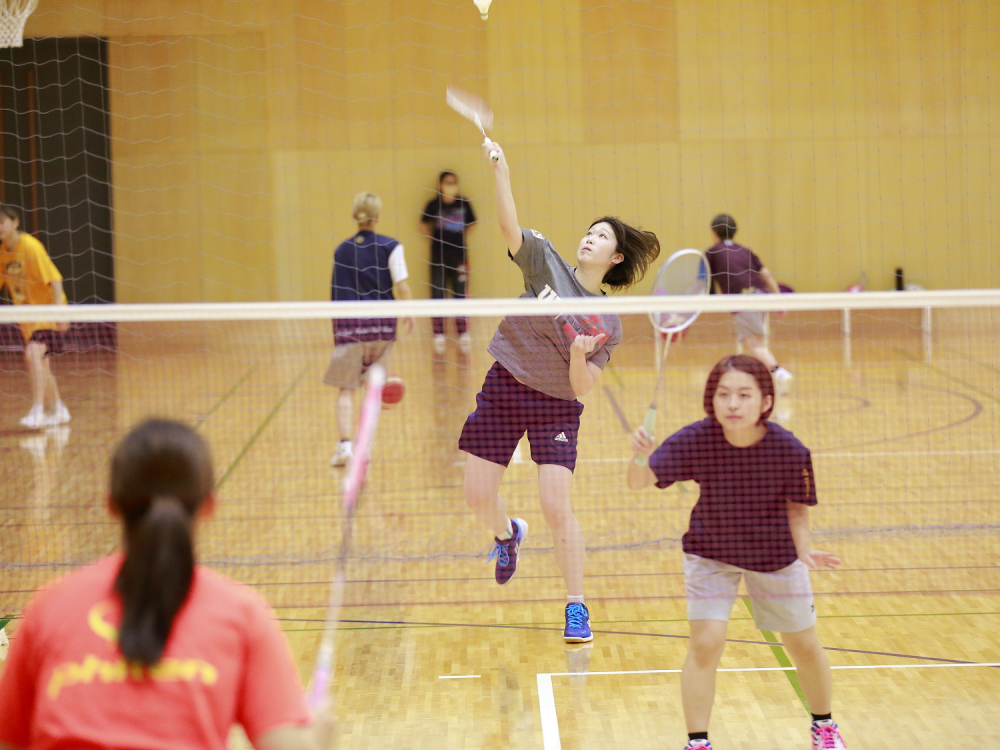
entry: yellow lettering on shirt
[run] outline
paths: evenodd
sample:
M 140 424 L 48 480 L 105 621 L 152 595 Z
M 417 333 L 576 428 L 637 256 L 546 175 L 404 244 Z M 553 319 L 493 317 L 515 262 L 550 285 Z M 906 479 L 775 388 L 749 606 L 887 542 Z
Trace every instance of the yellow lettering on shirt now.
M 218 681 L 219 673 L 215 666 L 200 659 L 187 659 L 167 657 L 148 669 L 138 664 L 130 663 L 121 657 L 108 661 L 92 654 L 86 654 L 81 662 L 65 662 L 56 667 L 48 683 L 46 691 L 49 697 L 55 701 L 63 689 L 77 685 L 90 685 L 96 682 L 106 684 L 121 683 L 127 680 L 138 682 L 148 677 L 155 682 L 198 682 L 206 686 L 212 686 Z M 117 644 L 118 628 L 103 619 L 110 603 L 102 602 L 92 607 L 88 614 L 88 625 L 95 634 L 113 644 Z
M 58 665 L 53 672 L 46 689 L 48 696 L 55 701 L 63 689 L 78 685 L 123 683 L 127 680 L 140 681 L 147 676 L 155 682 L 173 682 L 200 683 L 206 686 L 213 686 L 218 680 L 218 670 L 214 665 L 199 659 L 188 659 L 166 658 L 147 670 L 138 665 L 130 664 L 120 657 L 113 660 L 104 660 L 93 654 L 87 654 L 80 663 L 68 662 Z
M 88 624 L 93 632 L 100 637 L 114 644 L 117 643 L 118 632 L 115 626 L 103 619 L 102 615 L 107 611 L 109 605 L 108 601 L 96 604 L 92 607 L 88 614 Z

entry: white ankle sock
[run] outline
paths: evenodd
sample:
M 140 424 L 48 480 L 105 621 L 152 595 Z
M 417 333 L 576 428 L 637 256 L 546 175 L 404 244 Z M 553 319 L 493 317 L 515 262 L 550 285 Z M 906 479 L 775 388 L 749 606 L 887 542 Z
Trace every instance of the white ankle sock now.
M 567 604 L 577 603 L 581 604 L 585 604 L 585 596 L 581 595 L 577 596 L 569 595 L 567 597 Z
M 505 532 L 497 537 L 498 540 L 505 541 L 511 539 L 513 535 L 513 528 L 510 520 L 508 517 L 507 524 L 507 528 Z

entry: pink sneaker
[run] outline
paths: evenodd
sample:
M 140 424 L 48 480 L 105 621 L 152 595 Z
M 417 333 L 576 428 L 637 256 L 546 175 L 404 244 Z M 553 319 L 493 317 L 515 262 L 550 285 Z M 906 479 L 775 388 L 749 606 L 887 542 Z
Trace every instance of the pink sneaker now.
M 842 750 L 847 747 L 841 736 L 837 724 L 831 720 L 824 720 L 826 721 L 814 722 L 812 726 L 812 750 Z

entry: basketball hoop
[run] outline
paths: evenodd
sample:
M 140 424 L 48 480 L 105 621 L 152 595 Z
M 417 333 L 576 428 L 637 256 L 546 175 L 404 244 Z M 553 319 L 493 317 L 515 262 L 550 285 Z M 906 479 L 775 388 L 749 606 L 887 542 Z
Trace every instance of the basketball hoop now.
M 0 48 L 18 48 L 23 47 L 23 34 L 26 22 L 28 18 L 37 6 L 38 0 L 0 0 Z

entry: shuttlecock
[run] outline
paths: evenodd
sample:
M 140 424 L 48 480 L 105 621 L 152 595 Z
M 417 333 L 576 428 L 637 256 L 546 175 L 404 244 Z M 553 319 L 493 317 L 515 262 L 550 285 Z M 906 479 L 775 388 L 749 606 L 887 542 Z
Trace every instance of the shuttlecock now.
M 474 0 L 474 3 L 479 11 L 483 20 L 488 20 L 488 13 L 492 0 Z
M 9 645 L 9 641 L 4 628 L 0 628 L 0 661 L 5 661 L 7 654 Z

